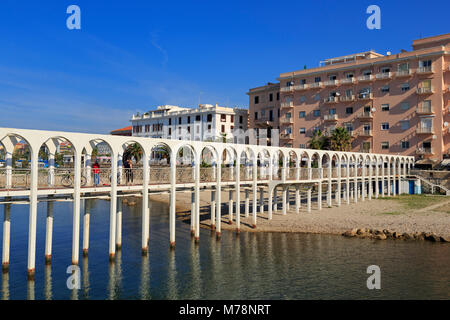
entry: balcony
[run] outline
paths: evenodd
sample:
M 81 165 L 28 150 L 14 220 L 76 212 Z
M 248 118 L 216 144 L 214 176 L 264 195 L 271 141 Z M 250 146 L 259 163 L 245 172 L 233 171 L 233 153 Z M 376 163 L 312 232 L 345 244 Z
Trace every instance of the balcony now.
M 343 85 L 354 84 L 356 82 L 354 77 L 349 77 L 351 78 L 345 78 L 341 80 L 341 84 Z
M 358 94 L 358 100 L 372 100 L 373 98 L 373 93 L 362 93 Z
M 419 87 L 416 89 L 416 93 L 420 95 L 429 94 L 433 94 L 434 92 L 432 85 L 431 87 Z
M 416 154 L 419 155 L 433 155 L 434 153 L 434 152 L 433 148 L 429 147 L 427 148 L 423 148 L 424 147 L 420 148 L 417 148 L 416 150 Z
M 340 101 L 343 102 L 349 102 L 354 101 L 356 100 L 355 95 L 350 95 L 352 96 L 344 96 L 340 97 Z
M 364 129 L 364 130 L 359 131 L 358 133 L 358 137 L 372 137 L 373 133 L 372 135 L 372 130 L 369 129 L 369 130 Z
M 290 108 L 294 107 L 293 106 L 293 102 L 292 101 L 290 102 L 282 102 L 280 106 L 281 109 Z
M 399 78 L 404 77 L 408 77 L 412 75 L 411 70 L 409 69 L 405 70 L 398 70 L 396 73 L 396 77 Z
M 283 87 L 279 90 L 284 93 L 287 92 L 291 92 L 295 89 L 294 88 L 293 86 L 286 86 L 288 87 Z
M 364 111 L 357 115 L 357 118 L 361 120 L 373 120 L 373 113 L 369 111 Z
M 423 105 L 416 107 L 416 113 L 419 115 L 430 115 L 434 114 L 434 110 L 432 106 L 428 106 Z
M 309 84 L 309 88 L 312 89 L 322 88 L 323 87 L 323 83 L 321 82 L 316 82 Z
M 434 73 L 434 71 L 432 67 L 433 66 L 427 66 L 425 67 L 419 67 L 416 72 L 416 73 L 420 75 L 425 74 L 430 74 Z
M 434 130 L 433 127 L 425 127 L 419 126 L 416 130 L 416 134 L 422 134 L 427 135 L 434 134 Z
M 358 80 L 358 82 L 369 82 L 374 80 L 374 79 L 373 75 L 362 75 L 357 78 Z
M 297 85 L 293 87 L 295 89 L 293 90 L 299 91 L 308 89 L 308 85 L 306 84 L 300 84 L 298 85 Z
M 339 80 L 328 80 L 330 81 L 325 81 L 324 84 L 327 88 L 328 87 L 337 86 L 339 84 Z
M 324 121 L 337 122 L 338 120 L 338 115 L 336 114 L 327 114 L 329 115 L 324 115 L 323 119 Z
M 392 77 L 393 73 L 391 72 L 383 72 L 376 74 L 376 80 L 383 80 L 392 79 Z
M 291 133 L 281 133 L 280 135 L 280 139 L 285 140 L 293 140 L 293 134 Z
M 264 118 L 257 119 L 256 118 L 254 122 L 256 127 L 261 128 L 273 127 L 274 125 L 273 117 L 272 119 L 264 117 Z
M 286 125 L 293 124 L 293 118 L 281 117 L 280 119 L 280 123 Z
M 324 103 L 337 103 L 338 101 L 338 97 L 332 96 L 329 97 L 324 99 Z

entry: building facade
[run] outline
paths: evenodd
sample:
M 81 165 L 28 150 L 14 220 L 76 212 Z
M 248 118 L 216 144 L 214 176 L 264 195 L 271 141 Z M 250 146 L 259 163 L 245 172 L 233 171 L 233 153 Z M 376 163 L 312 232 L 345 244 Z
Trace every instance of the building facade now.
M 438 160 L 448 157 L 450 150 L 449 114 L 450 60 L 450 34 L 446 34 L 412 41 L 413 50 L 399 53 L 382 55 L 372 51 L 324 60 L 320 67 L 284 73 L 278 77 L 280 98 L 279 111 L 274 109 L 273 114 L 279 114 L 280 138 L 280 145 L 304 148 L 315 131 L 319 130 L 329 135 L 337 126 L 346 128 L 352 137 L 352 151 L 399 154 Z M 259 124 L 254 115 L 264 109 L 264 102 L 268 91 L 255 89 L 248 91 L 249 100 L 250 127 L 258 128 Z
M 247 131 L 248 127 L 248 110 L 246 109 L 223 107 L 216 105 L 202 104 L 196 109 L 165 105 L 163 106 L 158 106 L 156 110 L 149 111 L 143 114 L 139 114 L 133 115 L 131 119 L 133 136 L 159 138 L 180 140 L 211 141 L 225 140 L 236 142 L 238 130 Z

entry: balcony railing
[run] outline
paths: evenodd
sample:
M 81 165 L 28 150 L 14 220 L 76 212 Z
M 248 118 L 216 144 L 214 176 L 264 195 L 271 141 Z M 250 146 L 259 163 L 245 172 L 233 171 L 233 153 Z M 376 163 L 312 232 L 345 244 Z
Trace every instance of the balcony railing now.
M 293 124 L 293 118 L 289 118 L 283 117 L 281 118 L 280 119 L 280 123 L 285 124 Z
M 364 130 L 359 131 L 358 136 L 363 137 L 371 137 L 372 135 L 372 130 L 369 129 L 369 130 L 364 129 Z
M 325 81 L 324 84 L 326 86 L 337 86 L 339 84 L 339 80 L 328 80 L 330 81 Z
M 344 96 L 340 97 L 340 101 L 342 102 L 346 102 L 355 101 L 356 99 L 355 100 L 355 95 L 350 95 L 352 96 Z
M 373 113 L 369 111 L 365 111 L 358 114 L 357 118 L 360 119 L 373 119 Z
M 421 114 L 425 115 L 434 114 L 434 111 L 432 106 L 427 106 L 421 105 L 416 108 L 416 112 L 417 114 Z
M 281 105 L 281 109 L 286 108 L 291 108 L 293 107 L 293 103 L 292 101 L 290 102 L 282 102 Z
M 392 72 L 382 72 L 377 74 L 376 75 L 376 79 L 379 80 L 391 79 L 392 77 Z
M 312 89 L 321 88 L 323 87 L 323 83 L 321 82 L 316 82 L 309 84 L 309 88 Z
M 338 121 L 338 115 L 336 114 L 327 114 L 329 115 L 324 115 L 323 119 L 326 121 Z
M 434 132 L 433 127 L 423 127 L 419 126 L 416 130 L 416 133 L 419 134 L 433 134 Z
M 359 94 L 358 95 L 358 100 L 369 100 L 373 99 L 373 94 L 371 93 L 361 93 Z
M 362 75 L 358 77 L 358 82 L 368 82 L 373 80 L 374 79 L 373 75 Z
M 430 148 L 420 148 L 416 149 L 416 154 L 421 155 L 430 155 L 434 154 L 433 148 L 429 147 Z
M 308 89 L 308 84 L 301 84 L 294 86 L 294 90 L 304 90 Z
M 420 74 L 427 74 L 432 73 L 434 72 L 432 66 L 427 66 L 425 67 L 420 67 L 417 69 L 417 73 Z
M 291 133 L 282 133 L 281 135 L 280 133 L 280 138 L 286 140 L 293 140 L 293 134 Z
M 396 73 L 396 77 L 407 77 L 411 75 L 411 70 L 409 69 L 405 70 L 398 70 Z
M 430 87 L 418 87 L 416 91 L 418 95 L 419 94 L 432 94 L 433 92 L 433 88 L 432 86 Z
M 294 86 L 286 86 L 288 87 L 283 87 L 279 90 L 282 92 L 290 92 L 294 90 Z
M 334 97 L 332 96 L 324 99 L 324 103 L 337 103 L 338 101 L 338 97 Z
M 350 78 L 345 78 L 341 80 L 341 84 L 345 85 L 346 84 L 351 84 L 355 83 L 355 78 L 353 77 L 348 77 Z

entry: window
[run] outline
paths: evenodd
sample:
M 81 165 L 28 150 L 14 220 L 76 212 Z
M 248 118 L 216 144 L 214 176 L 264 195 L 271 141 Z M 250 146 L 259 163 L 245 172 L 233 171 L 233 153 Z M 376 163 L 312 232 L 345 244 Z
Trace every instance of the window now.
M 299 148 L 306 148 L 306 144 L 301 144 L 300 143 Z
M 389 73 L 390 71 L 390 67 L 385 67 L 381 68 L 381 73 Z
M 305 118 L 306 114 L 306 112 L 304 111 L 300 111 L 299 114 L 299 118 Z
M 409 149 L 410 145 L 409 147 L 409 141 L 401 141 L 401 148 L 404 149 Z
M 299 82 L 303 85 L 306 84 L 306 79 L 303 79 Z
M 269 96 L 269 101 L 273 101 L 273 93 L 270 93 Z
M 315 77 L 315 81 L 316 83 L 321 82 L 321 77 Z
M 273 121 L 273 110 L 269 110 L 269 121 Z M 241 117 L 242 119 L 242 116 Z
M 364 70 L 363 73 L 364 76 L 368 76 L 372 74 L 372 71 L 370 70 Z
M 385 150 L 388 149 L 389 149 L 389 142 L 385 141 L 386 142 L 381 142 L 381 149 Z
M 402 83 L 401 87 L 401 91 L 404 92 L 408 91 L 410 88 L 409 84 L 407 81 L 406 83 Z
M 353 107 L 347 107 L 346 110 L 346 114 L 352 114 L 353 112 Z
M 300 96 L 300 102 L 302 103 L 306 101 L 306 96 Z
M 403 63 L 400 63 L 398 66 L 398 71 L 408 71 L 409 69 L 409 63 L 407 62 Z
M 336 78 L 336 75 L 330 75 L 329 78 L 330 81 L 336 80 L 337 76 Z
M 234 122 L 234 115 L 231 115 L 230 118 L 230 120 L 233 124 Z
M 221 122 L 226 122 L 226 115 L 225 114 L 221 114 Z
M 402 110 L 407 110 L 411 107 L 410 106 L 409 102 L 402 102 L 401 107 Z
M 182 118 L 180 117 L 177 119 L 179 120 L 178 123 L 181 124 L 182 124 Z
M 287 113 L 286 114 L 286 118 L 289 119 L 291 118 L 291 113 L 289 112 Z
M 189 125 L 187 128 L 187 133 L 191 133 L 191 129 L 190 131 L 191 127 Z
M 424 61 L 419 61 L 419 67 L 423 67 L 424 68 L 433 66 L 432 65 L 432 60 L 422 60 Z
M 381 111 L 389 111 L 389 104 L 382 104 L 381 107 Z
M 389 130 L 389 123 L 387 122 L 385 122 L 381 124 L 381 130 Z
M 209 129 L 207 129 L 209 133 L 210 131 L 211 133 L 211 125 L 207 125 L 209 126 L 207 128 Z
M 281 93 L 277 92 L 277 100 L 280 100 L 280 94 Z
M 258 112 L 255 112 L 254 115 L 254 119 L 257 120 L 258 120 Z
M 208 114 L 207 117 L 207 122 L 212 122 L 212 114 Z
M 239 117 L 239 123 L 242 124 L 243 122 L 243 117 L 241 114 Z M 271 111 L 270 110 L 270 112 L 271 112 Z
M 320 110 L 314 110 L 313 113 L 314 116 L 316 117 L 320 117 Z
M 254 99 L 254 103 L 257 104 L 259 103 L 259 96 L 255 96 Z
M 168 135 L 170 136 L 172 132 L 171 128 L 168 128 Z
M 353 90 L 351 89 L 347 89 L 345 92 L 345 96 L 350 98 L 351 97 L 353 96 Z
M 346 78 L 353 78 L 354 74 L 352 73 L 347 73 L 346 76 Z
M 319 101 L 320 99 L 320 94 L 316 94 L 314 97 L 314 100 Z
M 410 124 L 409 120 L 402 120 L 404 121 L 400 121 L 401 128 L 402 130 L 406 130 L 410 128 Z
M 200 115 L 196 115 L 195 121 L 201 121 L 201 116 Z
M 224 133 L 225 131 L 225 125 L 222 125 L 221 128 L 221 132 Z
M 351 123 L 344 123 L 344 127 L 347 131 L 347 132 L 351 133 L 353 130 L 353 124 Z
M 172 124 L 172 120 L 170 117 L 168 120 L 168 124 L 171 125 Z
M 329 114 L 331 115 L 335 115 L 336 114 L 336 110 L 337 109 L 333 108 L 329 110 Z
M 381 92 L 384 93 L 388 93 L 389 91 L 389 86 L 387 85 L 381 87 Z
M 304 128 L 300 128 L 299 131 L 300 134 L 305 134 L 306 133 L 306 129 L 303 127 Z

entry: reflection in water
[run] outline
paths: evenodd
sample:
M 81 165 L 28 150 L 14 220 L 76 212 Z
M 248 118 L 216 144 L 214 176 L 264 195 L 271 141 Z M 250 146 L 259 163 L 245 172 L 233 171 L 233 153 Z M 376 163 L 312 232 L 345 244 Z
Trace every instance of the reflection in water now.
M 150 290 L 150 271 L 149 260 L 149 256 L 147 253 L 146 255 L 142 255 L 141 270 L 141 278 L 140 291 L 139 289 L 140 294 L 140 298 L 143 300 L 147 300 L 151 299 Z
M 52 281 L 51 270 L 51 266 L 50 264 L 46 264 L 45 269 L 45 279 L 44 292 L 44 296 L 46 300 L 51 300 L 52 298 Z
M 83 298 L 85 299 L 89 299 L 89 292 L 90 288 L 89 277 L 88 260 L 88 256 L 87 255 L 83 255 L 82 262 L 82 278 Z
M 35 281 L 33 280 L 28 280 L 27 283 L 27 300 L 35 300 Z
M 174 300 L 178 299 L 178 290 L 177 277 L 177 273 L 175 255 L 175 250 L 169 250 L 168 273 L 167 289 L 168 291 L 167 299 Z
M 13 244 L 14 263 L 10 267 L 10 273 L 2 274 L 0 289 L 1 299 L 130 299 L 321 299 L 424 299 L 450 299 L 448 284 L 450 280 L 450 248 L 449 244 L 409 241 L 376 241 L 368 239 L 353 239 L 329 235 L 281 233 L 242 233 L 237 237 L 234 232 L 223 231 L 221 240 L 210 234 L 211 230 L 201 229 L 200 242 L 197 246 L 190 238 L 190 223 L 177 223 L 177 246 L 175 250 L 168 250 L 168 206 L 157 202 L 152 204 L 152 221 L 150 225 L 150 250 L 148 256 L 141 256 L 141 206 L 123 206 L 123 251 L 117 251 L 114 265 L 109 265 L 105 255 L 108 251 L 109 217 L 109 201 L 97 200 L 91 209 L 92 219 L 91 249 L 89 258 L 85 255 L 80 262 L 81 272 L 81 290 L 69 290 L 66 286 L 66 261 L 71 259 L 70 246 L 72 239 L 72 209 L 68 203 L 55 203 L 55 212 L 59 212 L 55 224 L 53 259 L 52 266 L 44 266 L 44 260 L 37 261 L 36 270 L 42 270 L 36 281 L 28 282 L 21 272 L 27 268 L 27 237 L 19 237 L 28 231 L 28 211 L 25 205 L 11 208 L 17 222 L 12 236 L 15 240 Z M 381 290 L 367 290 L 367 265 L 380 265 L 386 286 Z M 44 252 L 46 214 L 38 214 L 37 227 L 37 252 Z M 37 208 L 45 213 L 45 205 Z
M 2 300 L 8 300 L 10 299 L 9 288 L 9 273 L 7 272 L 3 272 L 2 275 Z

